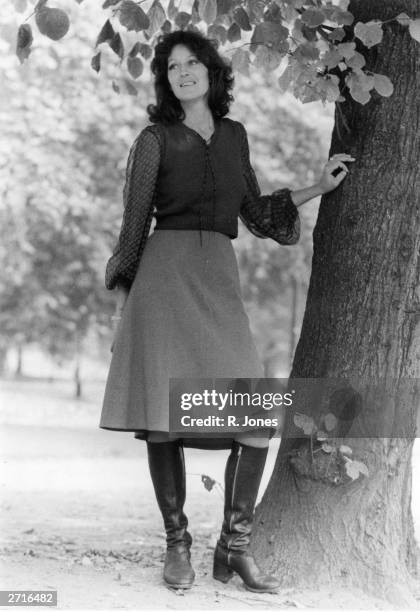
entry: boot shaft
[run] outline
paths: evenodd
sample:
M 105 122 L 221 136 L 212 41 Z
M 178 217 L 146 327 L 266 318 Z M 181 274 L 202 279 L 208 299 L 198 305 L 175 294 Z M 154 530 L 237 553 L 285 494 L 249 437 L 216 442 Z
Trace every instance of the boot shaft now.
M 232 521 L 232 514 L 240 516 L 245 520 L 252 522 L 253 515 L 260 484 L 264 469 L 268 452 L 268 447 L 258 448 L 240 444 L 234 441 L 232 447 L 231 453 L 228 459 L 225 471 L 225 493 L 224 514 L 225 522 L 229 525 Z
M 182 444 L 178 441 L 147 443 L 148 458 L 150 473 L 155 492 L 157 502 L 163 518 L 167 539 L 168 548 L 183 546 L 191 547 L 192 538 L 187 530 L 188 520 L 183 510 L 186 497 L 186 483 L 184 454 Z

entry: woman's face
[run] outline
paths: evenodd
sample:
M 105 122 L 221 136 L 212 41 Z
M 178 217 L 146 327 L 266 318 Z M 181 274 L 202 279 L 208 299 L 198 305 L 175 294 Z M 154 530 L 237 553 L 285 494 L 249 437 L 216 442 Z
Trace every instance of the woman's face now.
M 180 44 L 173 47 L 168 59 L 168 69 L 167 74 L 169 83 L 174 94 L 180 101 L 189 101 L 206 96 L 209 89 L 208 69 L 203 63 L 199 61 L 195 54 L 186 46 Z

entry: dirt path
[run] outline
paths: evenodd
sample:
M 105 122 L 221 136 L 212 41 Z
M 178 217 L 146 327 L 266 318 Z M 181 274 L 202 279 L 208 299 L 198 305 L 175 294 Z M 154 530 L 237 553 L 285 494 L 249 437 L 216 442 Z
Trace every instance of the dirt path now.
M 205 473 L 222 482 L 227 451 L 202 452 L 190 449 L 186 451 L 188 497 L 186 507 L 194 540 L 193 561 L 197 576 L 195 587 L 187 592 L 175 592 L 163 587 L 161 576 L 164 547 L 164 536 L 148 472 L 144 443 L 134 440 L 130 435 L 102 431 L 97 428 L 97 411 L 89 405 L 63 405 L 60 417 L 45 393 L 43 402 L 27 393 L 12 398 L 10 386 L 0 393 L 2 423 L 0 430 L 1 463 L 0 468 L 0 526 L 2 537 L 0 545 L 1 589 L 58 590 L 58 607 L 73 609 L 230 609 L 249 608 L 392 609 L 382 602 L 355 592 L 305 592 L 281 591 L 277 596 L 252 594 L 244 589 L 238 577 L 226 586 L 215 582 L 211 576 L 212 552 L 221 523 L 222 499 L 215 490 L 207 492 L 201 483 L 199 474 Z M 273 448 L 264 478 L 266 483 L 275 457 Z

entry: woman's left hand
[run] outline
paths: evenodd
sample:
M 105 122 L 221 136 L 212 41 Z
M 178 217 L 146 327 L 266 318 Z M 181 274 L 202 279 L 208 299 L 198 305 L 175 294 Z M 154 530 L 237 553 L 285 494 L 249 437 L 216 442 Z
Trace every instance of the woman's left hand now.
M 332 156 L 325 165 L 319 182 L 319 188 L 322 194 L 327 193 L 335 189 L 343 180 L 347 175 L 348 169 L 344 162 L 351 162 L 356 160 L 348 154 L 340 153 Z M 340 168 L 340 170 L 335 176 L 333 172 Z

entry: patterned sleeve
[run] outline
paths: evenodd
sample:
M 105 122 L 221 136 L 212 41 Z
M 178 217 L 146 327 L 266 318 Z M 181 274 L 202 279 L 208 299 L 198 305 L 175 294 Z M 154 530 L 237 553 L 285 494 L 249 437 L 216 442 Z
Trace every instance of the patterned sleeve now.
M 292 245 L 298 242 L 300 235 L 300 220 L 297 208 L 291 197 L 291 190 L 287 188 L 276 190 L 270 195 L 262 195 L 255 173 L 251 165 L 247 134 L 243 125 L 238 122 L 240 129 L 242 163 L 243 171 L 247 187 L 247 192 L 241 204 L 240 213 L 240 218 L 249 230 L 259 238 L 271 238 L 281 245 Z
M 124 211 L 118 240 L 111 257 L 108 261 L 105 274 L 105 287 L 111 291 L 117 285 L 121 285 L 129 290 L 136 274 L 142 251 L 148 237 L 153 215 L 154 195 L 160 160 L 160 147 L 158 136 L 150 128 L 145 128 L 135 140 L 130 150 L 127 163 L 125 183 L 123 191 L 123 197 Z

